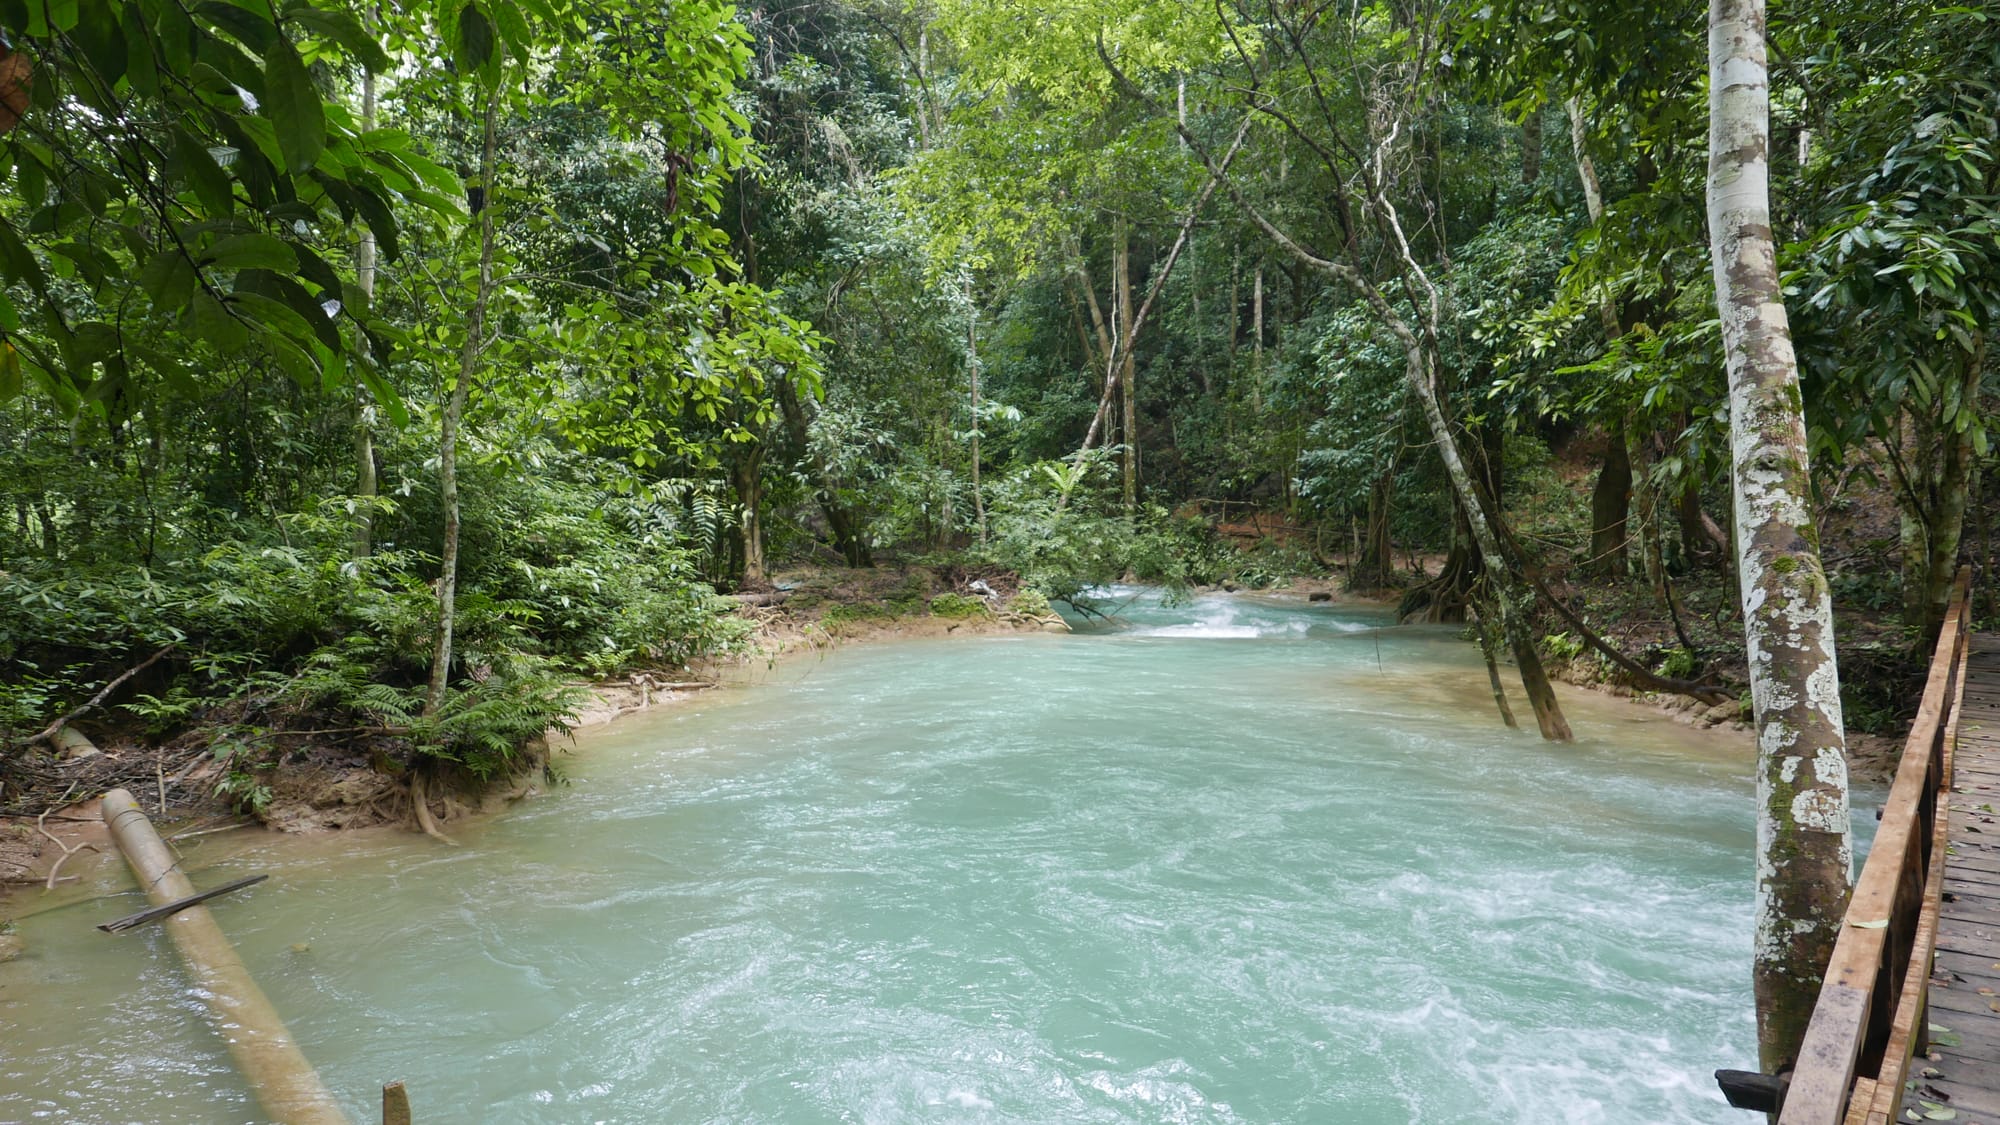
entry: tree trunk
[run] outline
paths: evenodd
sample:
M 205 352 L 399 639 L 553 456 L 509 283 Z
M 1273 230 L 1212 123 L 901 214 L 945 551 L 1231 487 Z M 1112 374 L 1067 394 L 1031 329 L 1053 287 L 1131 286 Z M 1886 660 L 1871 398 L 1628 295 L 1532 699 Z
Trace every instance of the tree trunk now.
M 1496 647 L 1493 636 L 1492 603 L 1491 598 L 1481 598 L 1478 605 L 1476 627 L 1481 654 L 1488 674 L 1490 690 L 1504 725 L 1510 729 L 1518 729 L 1518 722 L 1507 699 L 1496 656 Z
M 1591 536 L 1587 572 L 1600 577 L 1615 578 L 1624 573 L 1627 555 L 1627 527 L 1632 485 L 1632 474 L 1622 419 L 1614 417 L 1606 432 L 1606 450 L 1591 498 Z
M 1389 529 L 1395 482 L 1395 470 L 1393 464 L 1383 467 L 1370 487 L 1366 524 L 1356 554 L 1349 567 L 1348 584 L 1350 588 L 1360 590 L 1380 589 L 1389 586 L 1394 563 Z
M 1252 310 L 1252 322 L 1253 352 L 1251 378 L 1251 401 L 1254 409 L 1262 410 L 1263 361 L 1264 357 L 1264 270 L 1261 262 L 1255 269 L 1253 281 Z
M 493 215 L 495 170 L 497 151 L 497 91 L 487 90 L 482 121 L 482 143 L 479 177 L 483 199 L 477 216 L 480 227 L 479 271 L 474 303 L 468 314 L 457 376 L 446 399 L 440 433 L 439 468 L 440 502 L 445 517 L 438 584 L 438 617 L 430 677 L 423 713 L 427 719 L 436 715 L 444 703 L 452 660 L 460 531 L 460 509 L 456 471 L 458 436 L 486 329 L 486 315 L 494 288 L 493 267 L 496 243 Z
M 1121 226 L 1114 262 L 1115 314 L 1123 354 L 1119 373 L 1121 408 L 1121 433 L 1123 444 L 1122 473 L 1122 500 L 1124 513 L 1129 516 L 1135 512 L 1139 469 L 1139 440 L 1136 415 L 1136 394 L 1135 319 L 1130 268 L 1130 232 Z
M 41 539 L 41 552 L 46 559 L 53 560 L 60 556 L 60 545 L 57 525 L 46 499 L 38 498 L 34 505 L 34 509 Z
M 1923 652 L 1934 647 L 1942 626 L 1958 564 L 1976 459 L 1971 429 L 1960 430 L 1947 418 L 1939 427 L 1937 457 L 1928 459 L 1932 519 L 1923 541 L 1926 549 L 1922 561 L 1917 610 L 1911 623 L 1919 626 L 1917 650 Z M 1970 404 L 1977 400 L 1985 367 L 1987 340 L 1982 331 L 1975 338 L 1974 350 L 1964 358 L 1959 391 L 1960 401 Z
M 1405 338 L 1407 375 L 1426 419 L 1450 481 L 1461 505 L 1492 589 L 1501 631 L 1516 659 L 1517 669 L 1544 739 L 1567 742 L 1573 737 L 1550 683 L 1524 616 L 1529 602 L 1511 569 L 1512 561 L 1486 511 L 1480 491 L 1462 457 L 1436 390 L 1434 359 L 1412 333 Z
M 789 439 L 803 460 L 812 467 L 816 480 L 815 497 L 832 533 L 835 549 L 839 551 L 849 566 L 859 568 L 873 566 L 872 557 L 851 513 L 839 498 L 837 484 L 822 458 L 812 448 L 808 417 L 790 375 L 779 375 L 775 381 L 776 395 Z
M 967 305 L 967 364 L 970 388 L 971 428 L 970 444 L 971 464 L 971 484 L 975 508 L 978 541 L 983 547 L 988 537 L 985 511 L 981 489 L 980 442 L 980 366 L 977 337 L 977 309 L 973 301 L 971 281 L 968 275 L 964 286 Z
M 1115 348 L 1101 305 L 1096 296 L 1093 280 L 1086 265 L 1079 264 L 1077 272 L 1079 285 L 1086 295 L 1092 326 L 1099 348 L 1098 356 L 1094 360 L 1091 375 L 1093 391 L 1102 395 L 1104 379 L 1108 376 Z
M 352 538 L 351 555 L 354 560 L 365 560 L 372 555 L 372 536 L 379 485 L 372 434 L 373 406 L 366 387 L 357 383 L 357 410 L 354 451 L 357 474 L 356 496 L 359 502 Z M 377 261 L 377 239 L 372 227 L 364 226 L 355 255 L 357 286 L 372 304 L 375 290 Z M 361 90 L 361 130 L 365 132 L 374 129 L 377 112 L 377 94 L 376 77 L 372 71 L 364 71 Z M 371 30 L 374 22 L 371 15 L 367 21 Z
M 1241 313 L 1240 292 L 1240 279 L 1241 269 L 1240 256 L 1232 252 L 1230 283 L 1228 327 L 1226 345 L 1226 352 L 1229 368 L 1233 374 L 1237 355 Z
M 1648 587 L 1658 599 L 1666 599 L 1662 531 L 1658 514 L 1658 496 L 1652 482 L 1653 449 L 1628 426 L 1625 431 L 1626 457 L 1634 483 L 1631 508 L 1633 518 L 1628 527 L 1628 539 L 1635 540 L 1639 551 L 1641 573 Z
M 1533 189 L 1537 186 L 1540 178 L 1544 152 L 1543 109 L 1539 105 L 1523 120 L 1521 137 L 1523 152 L 1521 179 L 1523 186 Z
M 1737 569 L 1759 746 L 1756 909 L 1753 966 L 1761 1064 L 1771 1074 L 1796 1058 L 1845 909 L 1851 875 L 1848 787 L 1830 596 L 1810 519 L 1806 436 L 1794 354 L 1779 285 L 1769 213 L 1769 112 L 1764 0 L 1711 0 L 1709 12 L 1710 160 L 1707 197 L 1716 293 L 1728 372 Z
M 1620 410 L 1606 423 L 1607 447 L 1592 498 L 1592 534 L 1588 571 L 1603 578 L 1617 578 L 1626 573 L 1629 515 L 1634 493 L 1627 420 Z M 1604 206 L 1599 178 L 1588 149 L 1589 132 L 1580 99 L 1573 97 L 1565 100 L 1574 159 L 1592 225 L 1603 223 Z M 1621 337 L 1624 330 L 1615 303 L 1608 294 L 1599 302 L 1598 310 L 1607 345 Z
M 1727 537 L 1702 508 L 1701 500 L 1702 480 L 1695 460 L 1690 458 L 1684 471 L 1676 503 L 1676 512 L 1685 560 L 1692 566 L 1698 556 L 1712 553 L 1726 558 L 1729 550 Z
M 765 445 L 760 441 L 751 444 L 729 462 L 731 482 L 742 509 L 740 540 L 742 556 L 742 587 L 762 586 L 767 580 L 761 519 L 762 485 L 761 468 Z

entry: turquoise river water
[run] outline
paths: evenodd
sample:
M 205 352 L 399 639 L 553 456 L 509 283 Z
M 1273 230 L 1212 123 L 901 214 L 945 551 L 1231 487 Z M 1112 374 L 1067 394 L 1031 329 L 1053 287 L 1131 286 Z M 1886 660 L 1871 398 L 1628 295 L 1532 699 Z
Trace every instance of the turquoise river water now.
M 1120 620 L 1072 634 L 900 642 L 793 660 L 700 700 L 589 732 L 562 762 L 572 784 L 462 832 L 460 850 L 388 829 L 306 840 L 232 833 L 188 841 L 185 860 L 198 886 L 263 871 L 273 879 L 214 908 L 299 1041 L 360 1122 L 372 1122 L 380 1083 L 406 1080 L 422 1124 L 525 1122 L 1735 1122 L 1708 1074 L 1755 1058 L 1749 987 L 1750 760 L 1744 735 L 1693 731 L 1646 707 L 1568 692 L 1577 743 L 1558 747 L 1498 725 L 1474 651 L 1445 630 L 1392 629 L 1379 610 L 1237 596 L 1167 607 L 1131 591 Z M 0 1121 L 212 1123 L 261 1121 L 158 927 L 112 938 L 90 928 L 140 904 L 119 865 L 100 864 L 65 905 L 23 918 L 30 955 L 0 968 Z

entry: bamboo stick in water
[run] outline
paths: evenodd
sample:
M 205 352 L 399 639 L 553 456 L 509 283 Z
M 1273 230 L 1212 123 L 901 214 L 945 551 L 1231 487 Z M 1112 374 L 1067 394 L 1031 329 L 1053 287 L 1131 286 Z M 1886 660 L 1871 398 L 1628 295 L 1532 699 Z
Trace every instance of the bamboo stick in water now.
M 205 905 L 193 905 L 164 920 L 163 925 L 178 950 L 240 1070 L 267 1114 L 286 1125 L 351 1125 L 348 1118 L 301 1051 Z M 111 835 L 151 901 L 160 906 L 196 893 L 171 853 L 129 791 L 114 788 L 102 798 L 102 815 Z

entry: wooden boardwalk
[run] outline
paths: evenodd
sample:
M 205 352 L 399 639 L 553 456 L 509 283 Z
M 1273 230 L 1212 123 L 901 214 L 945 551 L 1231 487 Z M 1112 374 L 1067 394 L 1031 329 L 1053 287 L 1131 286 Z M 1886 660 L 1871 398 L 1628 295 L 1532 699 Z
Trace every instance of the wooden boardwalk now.
M 2000 634 L 1977 634 L 1972 639 L 1947 804 L 1949 814 L 1948 845 L 1933 972 L 1929 989 L 1931 1034 L 1928 1059 L 1917 1069 L 1915 1087 L 1905 1104 L 1923 1113 L 1925 1100 L 1951 1109 L 1961 1125 L 2000 1125 L 2000 811 L 2000 688 Z

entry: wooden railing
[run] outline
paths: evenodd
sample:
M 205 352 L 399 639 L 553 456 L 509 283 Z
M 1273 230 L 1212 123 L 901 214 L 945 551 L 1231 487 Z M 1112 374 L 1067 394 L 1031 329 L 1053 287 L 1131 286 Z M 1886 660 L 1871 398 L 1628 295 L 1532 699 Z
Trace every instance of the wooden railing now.
M 1935 946 L 1947 848 L 1948 816 L 1945 795 L 1949 790 L 1968 646 L 1969 572 L 1961 570 L 1931 663 L 1919 710 L 1908 737 L 1867 861 L 1855 886 L 1780 1115 L 1780 1125 L 1870 1125 L 1898 1121 L 1912 1057 L 1926 1050 L 1927 985 Z

